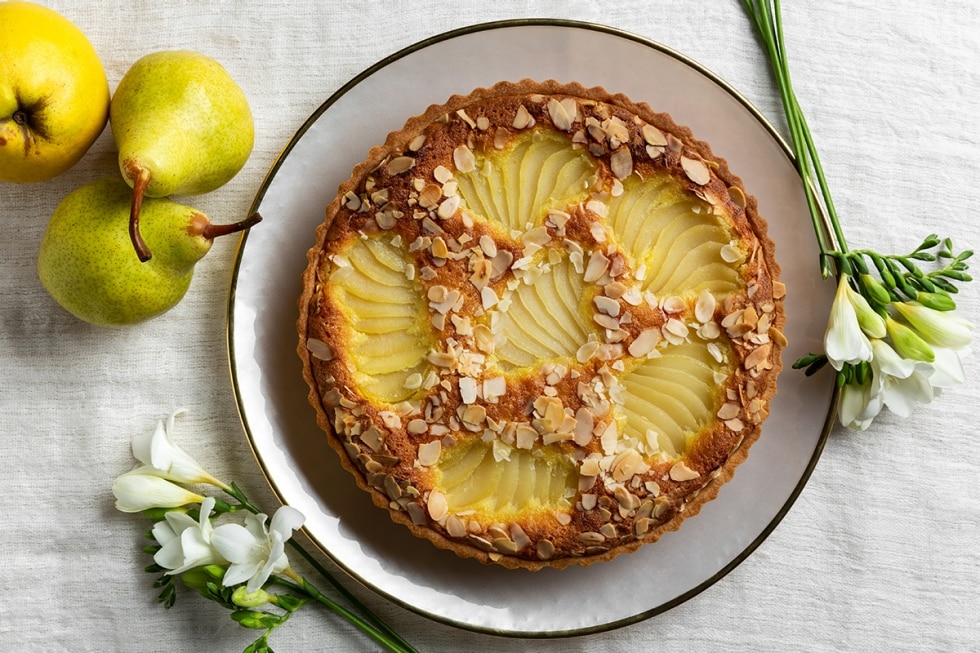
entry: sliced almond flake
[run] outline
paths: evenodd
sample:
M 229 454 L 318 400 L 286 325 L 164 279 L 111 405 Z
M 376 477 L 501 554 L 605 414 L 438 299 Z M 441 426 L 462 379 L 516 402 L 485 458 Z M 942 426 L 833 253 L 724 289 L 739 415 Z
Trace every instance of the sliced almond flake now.
M 515 439 L 516 448 L 528 450 L 532 448 L 538 436 L 538 432 L 533 428 L 526 424 L 519 424 L 516 429 Z
M 751 352 L 746 357 L 743 364 L 747 370 L 758 369 L 762 369 L 768 361 L 771 350 L 771 344 L 767 343 L 759 346 Z
M 741 410 L 739 405 L 737 403 L 727 402 L 721 406 L 716 415 L 720 419 L 724 421 L 738 417 Z
M 463 173 L 468 173 L 476 170 L 476 161 L 473 152 L 465 145 L 460 145 L 454 149 L 453 158 L 456 169 Z
M 655 327 L 641 331 L 639 334 L 628 347 L 628 351 L 630 355 L 638 358 L 646 356 L 654 351 L 661 339 L 661 331 Z
M 604 295 L 598 295 L 594 297 L 593 301 L 598 311 L 614 318 L 620 314 L 621 307 L 618 301 Z
M 387 173 L 392 176 L 395 176 L 406 172 L 414 167 L 415 163 L 415 159 L 413 157 L 403 156 L 392 159 L 387 166 Z
M 670 318 L 663 327 L 666 332 L 681 338 L 686 338 L 689 333 L 688 326 L 681 321 L 675 318 Z
M 571 131 L 572 127 L 577 116 L 577 104 L 573 98 L 567 98 L 561 101 L 553 98 L 548 101 L 547 108 L 551 119 L 556 128 L 563 131 Z
M 598 353 L 600 344 L 598 341 L 590 340 L 579 347 L 576 353 L 576 360 L 580 363 L 584 363 L 592 359 Z
M 435 465 L 441 455 L 442 447 L 440 440 L 436 440 L 422 444 L 418 448 L 418 453 L 417 457 L 420 464 L 424 466 L 430 466 Z
M 483 395 L 485 400 L 492 402 L 506 394 L 506 379 L 502 376 L 496 376 L 484 380 L 482 385 L 483 387 Z
M 413 152 L 417 152 L 421 149 L 425 142 L 426 138 L 426 134 L 418 134 L 409 144 L 408 149 Z
M 739 418 L 734 418 L 729 420 L 725 421 L 725 425 L 734 432 L 740 432 L 744 428 L 744 424 Z
M 516 112 L 512 125 L 516 129 L 524 129 L 533 125 L 533 118 L 526 108 L 522 105 L 520 105 Z
M 744 258 L 742 253 L 734 243 L 730 243 L 723 246 L 720 251 L 720 254 L 723 260 L 728 263 L 735 263 L 740 261 Z
M 460 197 L 457 195 L 453 195 L 447 198 L 438 206 L 437 215 L 443 219 L 447 219 L 453 216 L 459 208 L 461 203 Z
M 460 109 L 456 111 L 456 115 L 461 119 L 471 128 L 476 128 L 476 122 L 466 113 L 465 109 Z
M 595 251 L 590 256 L 584 275 L 583 280 L 587 283 L 593 283 L 602 277 L 609 267 L 610 261 L 601 251 Z
M 643 136 L 647 144 L 654 146 L 667 146 L 667 139 L 663 132 L 659 129 L 652 125 L 644 124 L 641 130 Z
M 433 171 L 433 176 L 440 184 L 444 184 L 453 178 L 453 173 L 449 169 L 442 165 L 438 165 Z
M 469 377 L 461 377 L 458 383 L 462 402 L 465 404 L 473 404 L 477 398 L 477 384 L 476 379 Z
M 665 151 L 665 147 L 659 146 L 647 145 L 645 149 L 647 154 L 651 159 L 655 159 L 663 155 Z
M 669 471 L 669 475 L 672 480 L 680 482 L 694 479 L 699 477 L 700 473 L 690 468 L 682 461 L 674 464 Z
M 707 323 L 713 318 L 716 306 L 716 301 L 714 295 L 706 289 L 701 291 L 695 306 L 695 318 L 702 323 Z
M 608 212 L 608 207 L 606 203 L 598 199 L 592 199 L 586 202 L 586 209 L 604 218 Z M 606 235 L 602 225 L 597 222 L 590 227 L 590 231 L 597 242 L 601 243 L 606 241 Z
M 492 237 L 488 235 L 482 235 L 479 240 L 479 244 L 482 251 L 488 258 L 493 259 L 498 252 L 496 243 Z
M 700 185 L 704 185 L 708 183 L 710 179 L 710 171 L 703 161 L 684 156 L 679 159 L 685 173 L 690 180 L 696 184 Z
M 617 179 L 621 180 L 625 179 L 631 175 L 633 171 L 633 160 L 630 150 L 625 146 L 614 151 L 610 158 L 610 168 Z
M 307 338 L 306 347 L 313 357 L 319 360 L 328 361 L 333 359 L 334 355 L 331 347 L 321 340 L 314 338 Z
M 427 510 L 431 519 L 438 522 L 444 519 L 448 515 L 449 509 L 448 502 L 445 496 L 437 490 L 432 490 L 429 495 L 427 501 Z
M 676 296 L 671 296 L 662 300 L 661 307 L 667 314 L 676 314 L 681 313 L 687 309 L 687 302 L 682 297 Z
M 481 131 L 485 131 L 489 128 L 490 124 L 489 119 L 485 116 L 478 116 L 476 120 L 476 128 Z

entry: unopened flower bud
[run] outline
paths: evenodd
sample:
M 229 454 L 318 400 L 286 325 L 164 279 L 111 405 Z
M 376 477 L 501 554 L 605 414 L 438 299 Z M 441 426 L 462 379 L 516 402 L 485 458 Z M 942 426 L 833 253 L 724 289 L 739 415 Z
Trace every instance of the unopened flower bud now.
M 884 306 L 891 302 L 891 297 L 887 289 L 879 281 L 869 274 L 862 274 L 859 278 L 859 283 L 865 295 L 872 301 L 879 305 Z
M 954 301 L 948 294 L 940 292 L 927 292 L 921 291 L 917 293 L 916 299 L 919 303 L 929 308 L 939 311 L 950 311 L 955 309 L 956 305 Z
M 928 362 L 932 362 L 935 356 L 931 347 L 919 336 L 917 332 L 908 326 L 897 321 L 889 316 L 886 321 L 887 331 L 898 354 L 907 359 Z
M 922 337 L 927 342 L 933 345 L 955 349 L 967 346 L 972 340 L 972 334 L 973 326 L 970 322 L 946 312 L 934 309 L 917 302 L 903 302 L 894 304 L 895 308 Z
M 265 590 L 259 589 L 253 592 L 248 592 L 246 586 L 242 585 L 235 589 L 231 598 L 232 602 L 241 607 L 246 608 L 253 608 L 261 606 L 269 602 L 269 595 Z

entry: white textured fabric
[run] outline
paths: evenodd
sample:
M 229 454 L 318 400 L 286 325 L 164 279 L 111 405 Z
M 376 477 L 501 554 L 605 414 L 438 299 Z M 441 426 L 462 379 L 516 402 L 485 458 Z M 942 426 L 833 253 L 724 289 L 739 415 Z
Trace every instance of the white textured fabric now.
M 117 172 L 108 129 L 82 163 L 58 179 L 32 186 L 0 185 L 0 640 L 9 651 L 240 651 L 254 635 L 230 621 L 225 610 L 185 593 L 170 612 L 156 604 L 140 534 L 147 522 L 114 511 L 110 481 L 133 464 L 128 441 L 180 405 L 189 411 L 179 424 L 180 443 L 221 478 L 236 479 L 260 505 L 276 505 L 242 434 L 230 386 L 225 340 L 226 301 L 236 242 L 220 239 L 200 266 L 187 298 L 168 315 L 132 329 L 108 330 L 85 326 L 54 305 L 36 280 L 35 255 L 46 220 L 62 196 L 82 183 Z M 904 420 L 885 414 L 864 434 L 834 430 L 811 480 L 786 518 L 754 554 L 717 584 L 665 614 L 613 632 L 558 641 L 516 640 L 458 631 L 409 612 L 347 583 L 422 651 L 628 652 L 673 650 L 780 651 L 966 651 L 980 647 L 980 492 L 980 442 L 977 438 L 978 358 L 968 361 L 967 382 Z M 104 61 L 112 89 L 137 56 L 160 49 L 196 48 L 221 60 L 246 91 L 256 116 L 257 145 L 245 169 L 228 185 L 193 202 L 219 223 L 243 216 L 277 153 L 313 110 L 352 77 L 385 56 L 428 36 L 483 21 L 524 17 L 558 17 L 607 24 L 663 43 L 695 59 L 725 79 L 782 128 L 778 94 L 739 0 L 529 2 L 513 0 L 379 2 L 251 1 L 45 0 L 84 28 Z M 851 246 L 907 252 L 929 231 L 951 236 L 962 247 L 980 245 L 976 179 L 980 168 L 980 6 L 973 0 L 912 1 L 784 2 L 784 25 L 800 103 L 807 113 Z M 378 649 L 347 624 L 317 609 L 305 609 L 272 637 L 276 650 L 374 651 Z M 959 298 L 961 316 L 980 324 L 980 284 L 974 283 Z

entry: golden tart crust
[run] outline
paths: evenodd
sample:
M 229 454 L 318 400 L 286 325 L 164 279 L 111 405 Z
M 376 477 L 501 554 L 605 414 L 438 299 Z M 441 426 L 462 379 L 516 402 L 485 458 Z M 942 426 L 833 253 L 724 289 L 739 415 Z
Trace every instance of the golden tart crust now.
M 723 160 L 669 116 L 598 87 L 524 80 L 455 96 L 415 117 L 371 151 L 341 186 L 310 249 L 299 306 L 299 352 L 319 424 L 354 479 L 391 518 L 437 546 L 483 562 L 533 570 L 606 560 L 660 538 L 714 497 L 760 435 L 781 365 L 784 288 L 757 204 Z

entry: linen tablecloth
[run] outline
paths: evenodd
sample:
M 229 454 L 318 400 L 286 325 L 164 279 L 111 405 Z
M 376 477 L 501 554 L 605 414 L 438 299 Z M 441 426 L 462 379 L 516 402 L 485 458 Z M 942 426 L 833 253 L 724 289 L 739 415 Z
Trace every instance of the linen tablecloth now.
M 273 509 L 277 502 L 246 443 L 231 388 L 226 347 L 227 300 L 236 241 L 222 238 L 200 265 L 185 301 L 159 319 L 121 331 L 87 326 L 64 312 L 44 293 L 35 271 L 36 251 L 48 217 L 69 190 L 117 170 L 108 129 L 81 163 L 60 178 L 34 185 L 0 185 L 0 645 L 15 651 L 240 651 L 253 637 L 217 606 L 184 591 L 169 612 L 156 603 L 140 535 L 148 522 L 113 509 L 111 479 L 133 466 L 129 440 L 181 405 L 189 411 L 179 424 L 179 442 L 220 478 L 236 480 L 256 502 Z M 967 382 L 903 419 L 884 413 L 866 433 L 834 429 L 813 475 L 788 515 L 751 556 L 716 584 L 668 612 L 611 632 L 551 641 L 499 637 L 459 630 L 395 606 L 345 577 L 346 585 L 423 651 L 821 651 L 980 650 L 980 493 L 980 441 L 977 437 L 978 360 L 967 360 Z M 452 29 L 498 19 L 552 17 L 603 24 L 665 44 L 721 76 L 786 134 L 776 87 L 747 17 L 738 0 L 689 1 L 444 2 L 428 0 L 370 2 L 252 1 L 43 0 L 82 27 L 102 57 L 112 89 L 138 56 L 162 49 L 196 49 L 219 59 L 243 87 L 255 114 L 257 144 L 245 168 L 226 187 L 190 201 L 218 222 L 243 217 L 280 149 L 323 101 L 362 70 L 408 45 Z M 959 247 L 980 246 L 977 179 L 980 174 L 980 6 L 973 0 L 924 1 L 784 2 L 784 25 L 799 101 L 807 113 L 850 244 L 886 252 L 910 251 L 930 231 L 950 236 Z M 272 636 L 275 650 L 373 651 L 378 649 L 345 622 L 309 607 Z M 960 316 L 980 323 L 980 284 L 966 284 L 958 299 Z

